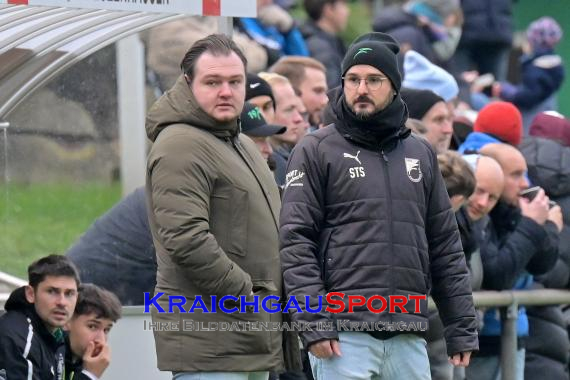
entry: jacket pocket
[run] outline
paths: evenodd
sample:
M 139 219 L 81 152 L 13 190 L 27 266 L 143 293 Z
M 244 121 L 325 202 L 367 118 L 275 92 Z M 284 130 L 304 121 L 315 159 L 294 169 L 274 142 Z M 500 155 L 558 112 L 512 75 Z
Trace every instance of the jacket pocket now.
M 247 249 L 248 233 L 249 210 L 248 193 L 246 190 L 234 186 L 231 193 L 230 204 L 231 213 L 230 218 L 230 236 L 227 252 L 240 256 L 246 256 Z
M 233 254 L 239 256 L 245 256 L 247 249 L 247 240 L 249 212 L 248 195 L 246 190 L 228 184 L 219 188 L 212 194 L 210 202 L 210 228 L 211 232 L 224 252 Z

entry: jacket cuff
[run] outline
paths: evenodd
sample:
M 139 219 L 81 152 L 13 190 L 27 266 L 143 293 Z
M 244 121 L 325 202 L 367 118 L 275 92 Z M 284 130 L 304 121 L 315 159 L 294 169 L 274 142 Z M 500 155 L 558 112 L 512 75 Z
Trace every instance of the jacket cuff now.
M 338 340 L 338 333 L 336 330 L 328 331 L 320 331 L 314 330 L 312 331 L 305 331 L 300 333 L 304 348 L 308 350 L 309 346 L 320 341 L 327 340 Z

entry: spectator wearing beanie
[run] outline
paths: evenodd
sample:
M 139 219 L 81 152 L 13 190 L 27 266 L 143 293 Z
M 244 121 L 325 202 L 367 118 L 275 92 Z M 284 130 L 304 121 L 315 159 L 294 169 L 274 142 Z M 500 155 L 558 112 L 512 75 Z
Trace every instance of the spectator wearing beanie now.
M 530 24 L 527 30 L 527 37 L 531 51 L 521 58 L 521 82 L 518 86 L 505 82 L 496 83 L 493 89 L 493 95 L 516 105 L 522 113 L 524 134 L 528 135 L 529 126 L 534 117 L 541 112 L 557 108 L 556 94 L 563 82 L 565 76 L 562 58 L 553 51 L 561 39 L 563 33 L 558 23 L 550 17 L 543 17 Z
M 257 75 L 247 73 L 246 95 L 245 100 L 257 107 L 258 107 L 264 118 L 269 123 L 274 122 L 276 104 L 275 103 L 275 99 L 271 87 L 264 79 Z
M 409 117 L 420 120 L 425 125 L 427 132 L 423 136 L 438 153 L 442 153 L 449 149 L 451 139 L 453 130 L 451 113 L 444 100 L 432 91 L 428 90 L 418 90 L 406 88 L 402 88 L 401 93 L 402 98 L 408 107 Z
M 478 152 L 480 148 L 489 143 L 506 143 L 516 147 L 519 145 L 522 139 L 522 117 L 520 111 L 511 103 L 499 101 L 488 104 L 480 111 L 474 125 L 474 132 L 469 135 L 463 144 L 459 148 L 459 153 L 471 153 Z
M 477 350 L 477 324 L 470 290 L 468 274 L 454 217 L 433 149 L 423 140 L 412 136 L 405 125 L 409 112 L 401 97 L 401 79 L 396 56 L 400 47 L 391 36 L 381 33 L 368 33 L 352 43 L 342 62 L 343 86 L 335 91 L 329 102 L 331 125 L 306 136 L 291 153 L 288 164 L 288 180 L 283 195 L 280 221 L 283 280 L 289 295 L 320 297 L 332 288 L 368 298 L 373 295 L 432 293 L 439 307 L 445 327 L 447 354 L 455 366 L 468 366 L 472 350 Z M 292 317 L 294 321 L 315 325 L 338 318 L 355 325 L 371 324 L 374 328 L 366 332 L 348 332 L 341 329 L 301 331 L 301 338 L 309 351 L 313 372 L 317 380 L 381 377 L 385 379 L 430 379 L 430 367 L 422 333 L 391 331 L 376 327 L 388 323 L 427 322 L 427 307 L 421 304 L 419 312 L 373 313 L 364 308 L 333 314 L 308 312 L 309 304 L 304 302 Z M 402 244 L 385 246 L 386 238 Z M 444 101 L 439 97 L 438 102 L 447 110 Z M 315 260 L 316 255 L 323 256 L 326 260 Z M 378 243 L 386 248 L 378 250 Z
M 557 141 L 566 147 L 570 147 L 570 121 L 561 114 L 555 111 L 548 111 L 539 114 L 535 117 L 530 126 L 530 136 L 541 137 Z

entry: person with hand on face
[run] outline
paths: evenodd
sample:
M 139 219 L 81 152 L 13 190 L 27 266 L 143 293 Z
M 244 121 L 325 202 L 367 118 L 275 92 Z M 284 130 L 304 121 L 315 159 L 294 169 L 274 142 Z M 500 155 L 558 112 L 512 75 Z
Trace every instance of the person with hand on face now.
M 518 150 L 510 145 L 491 143 L 480 149 L 480 153 L 493 158 L 499 163 L 504 174 L 504 187 L 499 201 L 489 214 L 490 219 L 481 237 L 480 250 L 483 269 L 483 289 L 493 290 L 516 289 L 526 289 L 532 285 L 532 276 L 546 273 L 554 266 L 558 257 L 558 240 L 559 230 L 554 221 L 556 217 L 556 209 L 549 209 L 549 200 L 541 189 L 531 201 L 518 195 L 529 186 L 525 176 L 527 168 L 524 158 Z M 500 376 L 500 342 L 501 322 L 498 309 L 488 309 L 484 316 L 484 325 L 480 335 L 480 351 L 470 367 L 466 369 L 467 379 L 494 379 Z M 524 340 L 528 333 L 528 320 L 525 308 L 520 306 L 517 324 L 518 346 L 516 364 L 517 378 L 523 378 L 525 358 Z M 473 206 L 470 213 L 477 217 L 485 208 Z
M 390 35 L 371 32 L 356 39 L 342 61 L 343 87 L 332 94 L 328 113 L 334 124 L 307 135 L 294 149 L 289 160 L 280 221 L 281 254 L 285 287 L 288 296 L 296 296 L 301 310 L 291 314 L 294 321 L 300 321 L 315 329 L 300 332 L 304 345 L 310 352 L 311 365 L 316 379 L 430 379 L 430 372 L 425 340 L 419 331 L 388 330 L 380 327 L 387 323 L 428 323 L 427 301 L 420 301 L 419 310 L 414 310 L 414 302 L 407 300 L 402 309 L 373 312 L 363 304 L 347 311 L 346 307 L 333 314 L 323 310 L 313 314 L 319 298 L 336 291 L 345 303 L 349 295 L 357 295 L 370 302 L 373 308 L 379 307 L 371 297 L 401 295 L 433 295 L 444 322 L 449 359 L 455 366 L 468 366 L 472 350 L 477 350 L 477 324 L 468 273 L 454 216 L 434 151 L 425 140 L 411 136 L 411 129 L 406 128 L 407 108 L 400 96 L 401 79 L 397 62 L 398 44 Z M 341 320 L 360 327 L 362 332 L 346 331 L 334 322 Z M 316 327 L 329 321 L 331 328 L 324 330 Z M 363 326 L 380 326 L 367 329 Z
M 67 345 L 65 380 L 98 380 L 110 363 L 110 350 L 107 341 L 107 337 L 113 326 L 121 316 L 121 303 L 114 294 L 92 284 L 82 284 L 79 288 L 79 295 L 73 316 L 65 327 L 68 333 L 66 341 Z
M 72 316 L 76 304 L 79 279 L 77 270 L 70 260 L 64 256 L 50 255 L 37 260 L 28 267 L 28 280 L 29 284 L 12 292 L 5 305 L 6 314 L 0 317 L 0 379 L 5 380 L 19 379 L 50 380 L 63 379 L 65 350 L 63 327 Z

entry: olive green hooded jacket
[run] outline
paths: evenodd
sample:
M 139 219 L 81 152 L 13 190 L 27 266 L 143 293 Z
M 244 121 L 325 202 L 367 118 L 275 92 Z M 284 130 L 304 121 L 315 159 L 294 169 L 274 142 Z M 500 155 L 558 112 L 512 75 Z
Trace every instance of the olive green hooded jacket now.
M 278 218 L 280 210 L 279 192 L 268 166 L 251 140 L 239 132 L 239 121 L 220 124 L 199 107 L 182 75 L 173 87 L 152 106 L 146 119 L 146 132 L 153 144 L 148 157 L 146 191 L 150 225 L 156 250 L 158 269 L 155 296 L 163 292 L 157 302 L 166 311 L 160 314 L 157 307 L 151 306 L 152 322 L 168 322 L 162 326 L 175 331 L 154 331 L 159 370 L 192 372 L 199 371 L 255 371 L 278 370 L 283 367 L 282 342 L 281 333 L 276 331 L 219 331 L 235 322 L 281 322 L 281 313 L 270 314 L 265 312 L 225 313 L 220 310 L 219 301 L 225 295 L 250 297 L 252 292 L 261 298 L 271 295 L 282 296 L 282 285 L 278 245 Z M 200 307 L 189 312 L 199 295 L 209 311 L 213 310 L 212 302 L 215 295 L 217 312 L 205 313 Z M 184 296 L 187 302 L 181 307 L 169 307 L 169 296 Z M 230 300 L 224 303 L 227 308 L 239 307 L 239 303 Z M 195 331 L 208 326 L 217 331 Z

